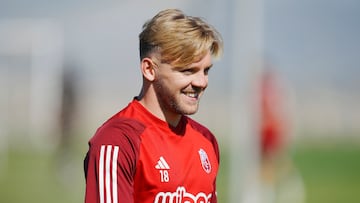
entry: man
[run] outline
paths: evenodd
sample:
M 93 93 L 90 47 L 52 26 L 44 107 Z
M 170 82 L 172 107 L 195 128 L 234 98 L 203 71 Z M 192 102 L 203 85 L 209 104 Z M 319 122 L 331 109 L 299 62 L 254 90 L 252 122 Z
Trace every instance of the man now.
M 143 29 L 139 36 L 140 44 L 140 66 L 143 78 L 143 84 L 140 94 L 126 107 L 103 124 L 89 142 L 89 150 L 85 159 L 86 192 L 85 197 L 85 203 L 101 202 L 142 203 L 154 202 L 159 203 L 202 202 L 217 203 L 216 190 L 216 178 L 219 162 L 219 151 L 216 139 L 209 130 L 187 116 L 195 113 L 198 109 L 199 101 L 208 84 L 208 73 L 212 65 L 212 59 L 218 57 L 222 51 L 222 40 L 220 34 L 211 26 L 199 18 L 185 15 L 181 10 L 169 9 L 160 12 L 149 21 L 144 24 Z

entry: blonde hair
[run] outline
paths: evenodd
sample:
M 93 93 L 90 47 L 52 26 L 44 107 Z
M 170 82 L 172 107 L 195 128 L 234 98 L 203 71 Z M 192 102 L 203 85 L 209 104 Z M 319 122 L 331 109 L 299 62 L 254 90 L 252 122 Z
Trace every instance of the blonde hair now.
M 219 32 L 213 27 L 200 18 L 186 15 L 181 11 L 177 9 L 168 9 L 160 12 L 144 24 L 142 32 L 139 34 L 140 48 L 140 59 L 147 57 L 153 53 L 159 53 L 161 58 L 160 59 L 162 63 L 168 63 L 173 65 L 184 66 L 188 65 L 200 59 L 209 51 L 214 58 L 218 58 L 222 54 L 223 48 L 222 38 Z

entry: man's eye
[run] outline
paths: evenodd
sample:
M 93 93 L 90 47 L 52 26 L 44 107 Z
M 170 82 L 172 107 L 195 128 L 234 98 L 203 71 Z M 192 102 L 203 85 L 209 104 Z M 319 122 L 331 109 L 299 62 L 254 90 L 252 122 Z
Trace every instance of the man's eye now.
M 193 70 L 191 69 L 184 69 L 179 72 L 190 74 L 193 73 Z

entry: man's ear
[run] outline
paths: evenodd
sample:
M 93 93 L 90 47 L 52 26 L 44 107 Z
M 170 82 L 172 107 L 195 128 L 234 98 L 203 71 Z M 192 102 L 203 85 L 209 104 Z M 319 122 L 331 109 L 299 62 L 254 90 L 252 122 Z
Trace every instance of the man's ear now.
M 149 58 L 143 58 L 141 61 L 141 70 L 143 75 L 147 80 L 152 81 L 155 79 L 155 74 L 154 65 L 151 59 Z

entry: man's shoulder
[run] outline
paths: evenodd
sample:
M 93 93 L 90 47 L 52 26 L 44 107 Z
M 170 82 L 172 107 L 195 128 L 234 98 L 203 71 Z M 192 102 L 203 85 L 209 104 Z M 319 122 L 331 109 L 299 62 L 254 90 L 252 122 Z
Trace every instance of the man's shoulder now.
M 91 139 L 90 142 L 94 144 L 98 143 L 107 144 L 122 144 L 123 142 L 138 143 L 140 142 L 140 135 L 142 134 L 146 127 L 143 123 L 133 118 L 121 116 L 120 114 L 116 114 L 100 126 L 97 130 L 95 134 Z
M 99 129 L 100 130 L 108 130 L 115 129 L 120 130 L 126 132 L 131 132 L 135 133 L 137 132 L 141 132 L 144 130 L 145 126 L 143 123 L 138 120 L 134 118 L 122 116 L 117 114 L 105 122 Z
M 187 123 L 194 129 L 198 131 L 205 132 L 207 132 L 211 133 L 209 129 L 204 125 L 197 121 L 187 116 L 186 119 L 187 117 Z
M 207 138 L 213 140 L 211 139 L 215 139 L 215 137 L 211 131 L 204 125 L 193 119 L 189 117 L 187 117 L 187 121 L 188 125 L 190 125 L 193 129 L 197 131 Z

